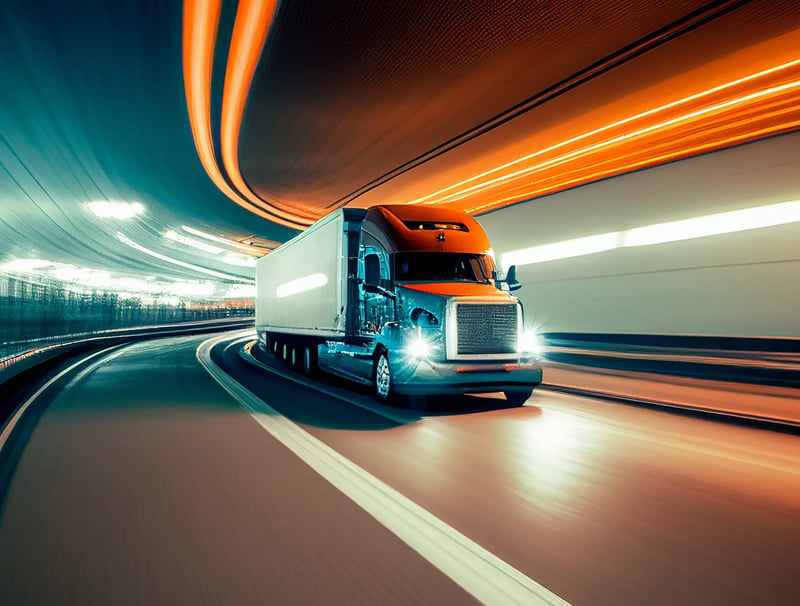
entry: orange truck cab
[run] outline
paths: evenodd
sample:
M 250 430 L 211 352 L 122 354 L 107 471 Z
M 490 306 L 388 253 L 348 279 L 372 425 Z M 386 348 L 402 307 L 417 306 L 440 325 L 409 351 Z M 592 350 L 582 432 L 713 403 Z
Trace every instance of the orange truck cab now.
M 526 328 L 521 302 L 508 291 L 517 286 L 509 272 L 509 280 L 499 280 L 487 235 L 475 219 L 460 211 L 412 205 L 381 205 L 366 209 L 340 209 L 317 222 L 306 231 L 259 260 L 257 267 L 256 326 L 261 347 L 294 361 L 310 374 L 318 369 L 373 386 L 376 397 L 384 401 L 396 396 L 503 392 L 511 404 L 523 404 L 542 379 L 542 368 L 534 356 L 535 338 Z

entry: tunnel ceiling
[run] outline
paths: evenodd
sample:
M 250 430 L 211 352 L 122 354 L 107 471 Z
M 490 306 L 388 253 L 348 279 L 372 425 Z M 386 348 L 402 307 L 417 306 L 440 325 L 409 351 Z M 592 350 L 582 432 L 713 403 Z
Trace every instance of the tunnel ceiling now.
M 36 276 L 90 272 L 108 280 L 252 282 L 252 260 L 330 211 L 344 205 L 408 202 L 449 206 L 477 214 L 620 173 L 795 129 L 800 125 L 800 5 L 790 1 L 629 1 L 625 0 L 404 2 L 241 2 L 7 2 L 0 5 L 0 69 L 4 90 L 0 103 L 0 234 L 3 271 Z M 143 212 L 126 220 L 96 216 L 87 202 L 139 203 Z M 196 248 L 198 239 L 218 250 Z

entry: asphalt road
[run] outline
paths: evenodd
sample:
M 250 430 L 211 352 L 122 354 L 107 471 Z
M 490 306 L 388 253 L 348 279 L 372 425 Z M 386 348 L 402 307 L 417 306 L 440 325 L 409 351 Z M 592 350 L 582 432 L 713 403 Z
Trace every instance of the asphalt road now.
M 0 604 L 472 604 L 476 599 L 281 444 L 211 378 L 195 357 L 199 337 L 159 340 L 130 346 L 65 382 L 38 404 L 41 414 L 31 432 L 20 432 L 15 466 L 0 498 Z M 367 393 L 331 382 L 315 383 L 333 396 L 245 364 L 234 348 L 218 349 L 213 357 L 237 380 L 307 432 L 511 566 L 572 604 L 795 604 L 800 591 L 800 435 L 540 391 L 522 408 L 504 408 L 504 400 L 487 397 L 436 401 L 422 417 L 409 411 L 389 411 L 392 420 L 358 405 L 373 406 Z

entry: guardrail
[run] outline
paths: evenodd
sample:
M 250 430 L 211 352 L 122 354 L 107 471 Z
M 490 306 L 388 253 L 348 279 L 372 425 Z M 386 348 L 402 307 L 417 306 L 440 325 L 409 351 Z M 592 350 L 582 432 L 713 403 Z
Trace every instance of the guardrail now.
M 544 385 L 552 390 L 634 404 L 671 408 L 716 416 L 730 417 L 774 425 L 800 427 L 800 339 L 769 337 L 727 337 L 684 335 L 650 335 L 551 333 L 543 335 Z
M 27 342 L 34 346 L 6 357 L 0 359 L 0 385 L 21 373 L 37 365 L 80 348 L 105 346 L 123 342 L 155 337 L 164 337 L 250 327 L 255 320 L 251 317 L 233 319 L 229 318 L 196 322 L 188 322 L 164 325 L 144 326 L 97 331 L 32 340 Z
M 796 388 L 800 388 L 800 338 L 784 337 L 735 337 L 688 335 L 609 334 L 581 333 L 545 333 L 543 355 L 548 361 L 581 366 L 667 375 L 728 382 Z

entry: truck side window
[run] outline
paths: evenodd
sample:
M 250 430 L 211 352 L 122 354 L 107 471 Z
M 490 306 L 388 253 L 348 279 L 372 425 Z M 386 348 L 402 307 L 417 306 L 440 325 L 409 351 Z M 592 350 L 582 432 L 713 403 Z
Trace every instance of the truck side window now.
M 366 334 L 376 334 L 384 324 L 395 320 L 395 308 L 394 301 L 382 293 L 380 289 L 387 289 L 391 288 L 390 271 L 390 261 L 388 253 L 379 246 L 365 238 L 360 255 L 359 271 L 361 280 L 360 285 L 360 293 L 362 316 L 362 332 Z M 377 292 L 367 286 L 369 282 L 372 286 L 376 283 L 380 288 Z

